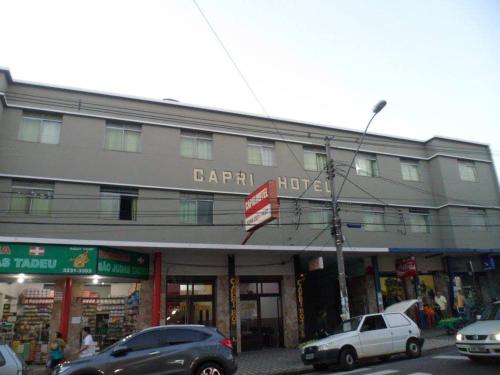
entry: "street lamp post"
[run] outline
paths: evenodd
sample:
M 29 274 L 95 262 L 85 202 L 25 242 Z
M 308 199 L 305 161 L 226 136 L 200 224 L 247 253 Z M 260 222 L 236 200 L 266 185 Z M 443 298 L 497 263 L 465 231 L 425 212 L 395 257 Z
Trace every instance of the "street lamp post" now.
M 327 172 L 330 186 L 332 210 L 332 222 L 331 233 L 334 239 L 336 248 L 338 272 L 341 307 L 341 319 L 344 320 L 350 319 L 348 296 L 345 271 L 345 266 L 343 254 L 343 244 L 342 225 L 338 207 L 338 201 L 341 192 L 351 170 L 369 127 L 374 117 L 387 105 L 386 101 L 382 100 L 374 107 L 372 116 L 368 123 L 362 136 L 346 174 L 337 194 L 334 189 L 335 168 L 331 152 L 330 141 L 334 138 L 330 137 L 325 137 L 325 143 L 327 162 Z

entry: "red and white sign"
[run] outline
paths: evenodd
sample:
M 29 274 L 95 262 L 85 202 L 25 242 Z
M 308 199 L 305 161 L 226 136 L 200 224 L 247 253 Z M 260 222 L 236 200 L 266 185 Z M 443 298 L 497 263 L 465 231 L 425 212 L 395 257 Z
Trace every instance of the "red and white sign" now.
M 275 180 L 270 180 L 258 188 L 245 199 L 245 221 L 246 231 L 250 231 L 271 221 L 279 217 L 279 209 L 277 195 L 277 185 Z
M 43 247 L 30 247 L 29 251 L 29 255 L 32 256 L 44 256 L 45 252 L 45 248 Z
M 403 278 L 408 277 L 412 277 L 417 275 L 416 262 L 416 260 L 414 256 L 406 258 L 396 260 L 396 266 L 397 276 Z

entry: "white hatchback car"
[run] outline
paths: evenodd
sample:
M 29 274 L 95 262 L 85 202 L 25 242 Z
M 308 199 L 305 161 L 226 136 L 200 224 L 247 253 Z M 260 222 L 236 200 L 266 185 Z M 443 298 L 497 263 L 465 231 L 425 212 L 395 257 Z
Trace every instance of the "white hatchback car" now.
M 465 327 L 458 332 L 456 336 L 456 346 L 460 353 L 475 361 L 479 361 L 488 358 L 500 358 L 500 301 L 496 301 L 486 307 L 478 321 Z
M 390 306 L 383 313 L 358 316 L 343 322 L 339 328 L 326 338 L 306 343 L 301 349 L 301 357 L 304 364 L 311 365 L 317 370 L 324 370 L 331 364 L 338 363 L 345 371 L 354 368 L 358 359 L 377 357 L 384 359 L 394 354 L 405 353 L 410 357 L 420 357 L 424 339 L 420 337 L 420 330 L 414 321 L 404 313 L 419 301 L 415 300 L 406 300 Z

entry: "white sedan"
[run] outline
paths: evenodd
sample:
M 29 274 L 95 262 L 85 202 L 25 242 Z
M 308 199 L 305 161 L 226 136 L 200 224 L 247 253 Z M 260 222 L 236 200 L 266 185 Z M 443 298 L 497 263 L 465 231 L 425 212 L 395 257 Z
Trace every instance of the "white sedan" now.
M 383 313 L 358 316 L 343 322 L 339 328 L 326 338 L 306 343 L 301 349 L 301 357 L 304 364 L 311 365 L 317 370 L 325 370 L 330 364 L 337 363 L 346 371 L 354 368 L 357 360 L 372 357 L 387 358 L 394 354 L 405 353 L 411 358 L 420 357 L 423 340 L 420 336 L 420 330 L 413 320 L 404 313 L 417 302 L 417 300 L 408 300 L 389 306 Z
M 500 358 L 500 300 L 487 306 L 483 312 L 479 320 L 472 324 L 465 327 L 458 332 L 456 336 L 456 346 L 460 353 L 469 357 L 471 360 L 478 361 L 488 358 Z

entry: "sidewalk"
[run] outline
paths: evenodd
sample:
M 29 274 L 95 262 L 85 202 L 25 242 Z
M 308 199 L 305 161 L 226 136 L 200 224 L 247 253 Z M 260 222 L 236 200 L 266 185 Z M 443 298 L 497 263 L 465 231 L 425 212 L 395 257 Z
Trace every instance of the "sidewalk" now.
M 271 349 L 259 351 L 241 353 L 237 358 L 238 366 L 238 375 L 292 375 L 305 373 L 313 371 L 312 366 L 306 366 L 302 364 L 298 349 L 281 349 Z M 422 332 L 422 336 L 425 340 L 423 348 L 423 351 L 427 351 L 454 345 L 455 341 L 455 335 L 448 336 L 445 331 L 441 329 L 434 328 Z

